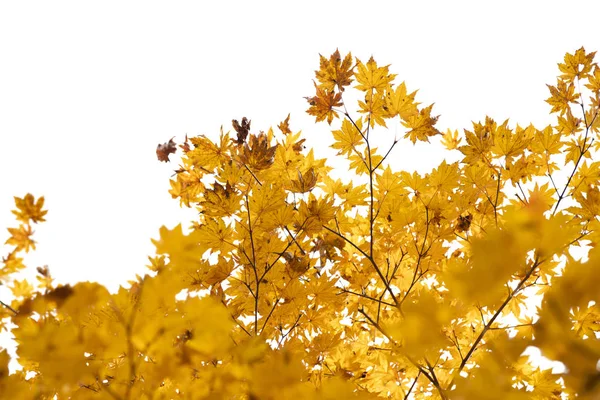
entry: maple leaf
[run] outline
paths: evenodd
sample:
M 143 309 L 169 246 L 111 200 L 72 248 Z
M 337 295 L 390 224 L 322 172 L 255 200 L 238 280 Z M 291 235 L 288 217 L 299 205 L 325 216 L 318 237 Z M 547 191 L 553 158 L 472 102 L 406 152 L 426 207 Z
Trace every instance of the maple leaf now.
M 7 353 L 0 352 L 0 393 L 7 398 L 69 398 L 82 397 L 143 398 L 154 392 L 156 398 L 210 397 L 214 392 L 225 398 L 410 398 L 537 399 L 595 397 L 597 389 L 600 253 L 600 163 L 597 159 L 600 97 L 600 68 L 583 48 L 566 55 L 549 100 L 557 121 L 540 131 L 531 125 L 511 127 L 487 117 L 465 132 L 465 144 L 460 143 L 458 130 L 448 129 L 441 142 L 448 149 L 458 149 L 464 156 L 460 162 L 443 161 L 427 172 L 393 170 L 397 140 L 385 135 L 387 120 L 399 116 L 413 143 L 438 133 L 429 107 L 421 109 L 403 83 L 393 87 L 394 75 L 371 59 L 366 64 L 335 52 L 330 58 L 321 57 L 316 81 L 317 93 L 308 113 L 331 123 L 340 111 L 345 117 L 332 132 L 332 147 L 350 168 L 332 169 L 341 160 L 318 159 L 301 132 L 291 133 L 288 117 L 278 125 L 281 132 L 251 134 L 249 119 L 234 123 L 235 140 L 221 130 L 219 138 L 185 136 L 181 164 L 170 181 L 170 193 L 186 206 L 197 205 L 190 233 L 184 234 L 181 224 L 172 229 L 161 227 L 147 274 L 132 279 L 113 293 L 96 283 L 57 285 L 46 266 L 34 269 L 35 279 L 16 279 L 14 274 L 26 268 L 19 253 L 33 248 L 31 222 L 44 221 L 43 198 L 16 198 L 18 227 L 9 229 L 11 247 L 0 265 L 0 282 L 10 289 L 0 303 L 0 330 L 10 326 L 22 370 L 9 374 Z M 534 357 L 523 355 L 527 347 L 565 365 L 560 375 L 538 368 Z M 357 99 L 353 106 L 342 103 L 341 92 L 350 92 L 353 78 L 357 89 L 344 99 Z M 589 88 L 591 96 L 576 94 L 575 85 Z M 552 176 L 559 168 L 567 173 Z
M 232 125 L 237 134 L 237 138 L 233 141 L 238 145 L 244 144 L 249 133 L 251 121 L 244 117 L 243 116 L 241 124 L 236 120 L 232 120 Z
M 368 114 L 368 118 L 370 126 L 374 127 L 376 123 L 386 128 L 386 124 L 384 118 L 387 117 L 387 113 L 385 109 L 385 104 L 383 95 L 377 94 L 367 94 L 365 97 L 365 101 L 358 101 L 360 109 L 359 112 L 363 113 Z
M 565 53 L 564 59 L 564 63 L 558 63 L 559 69 L 563 74 L 559 77 L 567 82 L 572 82 L 576 78 L 583 79 L 591 70 L 594 57 L 597 52 L 593 52 L 586 54 L 585 49 L 582 47 L 573 54 Z
M 575 87 L 573 83 L 569 83 L 563 80 L 559 80 L 557 86 L 547 85 L 547 86 L 551 93 L 551 97 L 545 100 L 549 104 L 552 106 L 551 113 L 558 112 L 562 115 L 570 108 L 570 103 L 577 103 L 578 96 L 575 92 Z
M 343 92 L 345 87 L 352 83 L 353 69 L 351 52 L 349 53 L 342 59 L 338 49 L 328 59 L 321 55 L 320 56 L 320 68 L 315 74 L 319 82 L 319 86 L 325 90 L 332 91 L 337 88 L 339 90 Z
M 358 84 L 355 86 L 357 89 L 365 92 L 374 90 L 379 93 L 384 91 L 389 88 L 389 86 L 394 79 L 396 75 L 389 73 L 389 66 L 378 67 L 372 56 L 365 66 L 360 60 L 357 60 L 357 66 L 358 72 L 354 75 Z
M 278 126 L 278 127 L 280 130 L 284 135 L 288 135 L 292 132 L 289 127 L 289 123 L 290 115 L 289 113 L 285 120 L 281 122 Z
M 456 185 L 460 176 L 459 168 L 458 163 L 449 164 L 448 165 L 444 159 L 441 164 L 429 174 L 426 178 L 429 182 L 429 185 L 434 188 L 438 191 L 443 191 L 447 192 L 451 191 Z
M 156 154 L 159 161 L 167 162 L 171 161 L 169 159 L 169 155 L 175 153 L 177 149 L 176 143 L 172 140 L 174 139 L 172 137 L 168 142 L 161 144 L 158 145 L 156 150 Z
M 156 250 L 157 254 L 168 254 L 171 262 L 176 264 L 185 262 L 191 260 L 199 260 L 203 253 L 203 251 L 199 248 L 198 243 L 199 236 L 195 231 L 188 235 L 184 235 L 181 225 L 180 223 L 176 227 L 170 230 L 163 226 L 160 229 L 160 239 L 152 239 L 152 243 L 156 246 Z
M 535 128 L 531 125 L 524 129 L 518 126 L 516 128 L 514 132 L 508 128 L 508 119 L 501 126 L 497 127 L 494 137 L 494 144 L 491 149 L 493 153 L 499 156 L 503 156 L 509 159 L 517 156 L 523 153 L 533 139 L 534 138 Z
M 186 133 L 184 143 L 181 144 L 180 147 L 183 151 L 185 153 L 186 153 L 192 150 L 191 149 L 190 145 L 188 141 L 188 137 Z
M 429 142 L 429 137 L 441 134 L 434 126 L 439 116 L 432 117 L 431 112 L 433 104 L 420 110 L 418 115 L 409 116 L 402 124 L 406 127 L 411 129 L 403 137 L 409 138 L 413 144 L 418 140 L 426 142 Z
M 452 150 L 457 149 L 462 139 L 457 136 L 459 135 L 458 130 L 451 131 L 453 130 L 448 129 L 443 135 L 442 141 L 441 142 L 448 150 Z
M 559 152 L 563 146 L 563 142 L 561 140 L 561 134 L 558 132 L 554 132 L 552 126 L 548 126 L 542 130 L 535 133 L 535 138 L 530 144 L 531 150 L 538 153 L 545 152 L 549 154 L 555 154 Z
M 217 217 L 230 216 L 236 213 L 240 206 L 241 197 L 233 187 L 228 183 L 224 186 L 216 182 L 213 187 L 213 189 L 206 190 L 204 193 L 204 200 L 200 202 L 199 207 L 202 213 L 211 217 Z
M 353 152 L 357 152 L 357 146 L 360 145 L 363 137 L 362 132 L 362 118 L 358 118 L 354 124 L 348 119 L 344 119 L 342 122 L 341 130 L 336 130 L 332 131 L 335 142 L 330 146 L 333 148 L 339 150 L 338 155 L 342 155 L 349 154 Z
M 310 191 L 314 188 L 317 183 L 318 178 L 318 174 L 315 172 L 314 168 L 310 168 L 303 174 L 298 170 L 298 180 L 292 180 L 292 192 L 301 193 L 305 193 Z
M 269 168 L 273 163 L 277 145 L 270 146 L 268 136 L 263 133 L 250 136 L 250 141 L 244 144 L 242 155 L 240 156 L 240 160 L 251 169 L 256 170 L 263 170 Z
M 43 196 L 39 198 L 35 202 L 34 196 L 28 193 L 23 198 L 15 197 L 14 198 L 15 203 L 18 210 L 13 210 L 12 213 L 17 216 L 17 220 L 28 224 L 30 220 L 35 223 L 41 222 L 45 222 L 44 216 L 47 214 L 47 210 L 42 210 L 44 203 L 44 198 Z
M 216 168 L 224 164 L 231 159 L 231 141 L 228 134 L 226 134 L 221 130 L 218 144 L 212 141 L 203 135 L 202 135 L 189 139 L 194 146 L 191 152 L 187 153 L 188 162 L 197 168 L 211 173 Z
M 4 280 L 6 280 L 13 274 L 26 268 L 23 262 L 23 258 L 17 256 L 19 252 L 16 248 L 6 256 L 2 257 L 2 261 L 3 265 L 0 269 L 0 283 Z
M 388 90 L 385 94 L 385 104 L 384 108 L 392 118 L 400 114 L 401 119 L 405 120 L 413 116 L 418 114 L 417 103 L 414 101 L 417 91 L 408 94 L 405 83 L 403 82 L 397 85 L 395 90 Z
M 477 123 L 473 123 L 474 127 L 473 132 L 464 129 L 467 144 L 459 147 L 458 150 L 462 152 L 465 156 L 462 162 L 473 165 L 479 161 L 487 161 L 488 153 L 493 145 L 494 138 L 493 133 L 495 129 L 495 123 L 490 119 L 486 119 L 486 124 Z
M 11 236 L 7 239 L 5 243 L 11 245 L 16 246 L 17 251 L 25 250 L 26 253 L 31 249 L 35 250 L 35 241 L 31 237 L 33 233 L 31 226 L 27 226 L 22 225 L 17 228 L 7 228 Z
M 316 122 L 322 121 L 326 119 L 329 125 L 333 120 L 333 118 L 337 118 L 338 115 L 334 108 L 343 105 L 341 93 L 335 93 L 334 91 L 322 89 L 315 84 L 316 92 L 316 96 L 305 98 L 310 106 L 307 113 L 316 117 Z

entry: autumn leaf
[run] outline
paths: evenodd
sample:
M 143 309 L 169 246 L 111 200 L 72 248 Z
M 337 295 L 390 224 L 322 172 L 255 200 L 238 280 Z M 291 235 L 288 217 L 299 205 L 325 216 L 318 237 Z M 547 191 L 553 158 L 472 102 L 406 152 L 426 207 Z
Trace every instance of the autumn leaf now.
M 596 52 L 585 53 L 585 49 L 581 47 L 573 54 L 565 53 L 564 59 L 564 63 L 558 63 L 559 70 L 563 73 L 560 78 L 568 82 L 573 82 L 577 78 L 584 79 L 592 69 L 593 60 Z
M 332 131 L 335 142 L 330 146 L 334 149 L 339 150 L 338 155 L 343 155 L 358 151 L 357 148 L 362 142 L 363 135 L 362 132 L 363 129 L 362 124 L 362 118 L 358 118 L 353 124 L 349 119 L 344 119 L 340 130 L 336 130 Z
M 553 120 L 544 128 L 498 122 L 488 116 L 459 133 L 458 127 L 445 128 L 439 162 L 424 172 L 416 165 L 398 165 L 398 148 L 406 144 L 397 138 L 396 115 L 413 144 L 439 134 L 431 106 L 422 109 L 404 83 L 395 85 L 391 67 L 334 53 L 330 58 L 321 56 L 308 112 L 318 122 L 343 118 L 330 134 L 291 132 L 288 117 L 274 128 L 252 135 L 248 118 L 232 122 L 235 138 L 223 131 L 185 138 L 181 160 L 170 180 L 170 196 L 195 211 L 186 226 L 160 227 L 146 270 L 112 291 L 94 282 L 65 283 L 46 266 L 30 269 L 22 253 L 34 248 L 32 224 L 44 221 L 43 198 L 15 198 L 17 226 L 8 230 L 7 250 L 0 265 L 0 284 L 9 289 L 0 300 L 0 330 L 11 329 L 21 370 L 9 370 L 7 353 L 0 352 L 0 397 L 15 399 L 44 398 L 203 398 L 296 399 L 527 399 L 598 398 L 598 377 L 600 302 L 600 164 L 597 143 L 600 67 L 583 48 L 565 56 L 556 86 L 550 86 Z M 531 349 L 565 367 L 559 372 L 539 368 Z M 166 162 L 176 146 L 173 140 L 159 146 Z M 409 144 L 414 157 L 428 157 L 436 142 L 422 152 Z M 310 147 L 314 143 L 334 149 L 335 156 Z
M 243 116 L 241 124 L 236 120 L 232 120 L 233 127 L 237 134 L 237 139 L 236 137 L 235 143 L 238 145 L 244 144 L 249 133 L 251 121 L 244 117 Z
M 161 144 L 158 145 L 156 150 L 156 154 L 159 161 L 167 162 L 171 161 L 169 159 L 169 155 L 175 153 L 177 149 L 176 143 L 174 142 L 172 137 L 168 142 Z
M 281 122 L 278 126 L 278 127 L 283 134 L 286 135 L 290 134 L 292 132 L 289 127 L 289 123 L 290 115 L 289 113 L 285 120 Z
M 338 118 L 338 112 L 333 108 L 338 107 L 343 105 L 341 93 L 336 93 L 331 90 L 322 89 L 315 84 L 316 92 L 316 96 L 310 97 L 305 97 L 310 106 L 307 113 L 316 117 L 317 122 L 326 120 L 330 125 L 334 118 Z
M 443 137 L 441 143 L 449 150 L 453 150 L 457 149 L 463 138 L 459 138 L 459 134 L 457 129 L 453 131 L 449 129 L 443 135 Z
M 418 114 L 417 104 L 414 100 L 417 92 L 415 91 L 409 94 L 407 92 L 405 82 L 403 82 L 397 85 L 395 90 L 392 89 L 386 92 L 384 109 L 388 112 L 388 116 L 392 118 L 399 114 L 401 119 L 405 120 L 413 116 Z
M 372 56 L 366 65 L 357 60 L 357 68 L 358 70 L 355 76 L 357 82 L 356 89 L 366 92 L 375 90 L 376 92 L 380 93 L 386 90 L 397 75 L 389 73 L 389 66 L 378 67 Z
M 45 221 L 44 217 L 47 213 L 47 211 L 42 209 L 44 205 L 44 196 L 40 197 L 36 202 L 32 194 L 27 193 L 24 198 L 14 197 L 14 199 L 17 209 L 12 211 L 13 214 L 16 215 L 18 221 L 25 223 L 29 223 L 29 221 L 36 223 Z
M 206 190 L 204 193 L 204 200 L 199 203 L 200 208 L 202 213 L 211 217 L 217 217 L 230 216 L 236 213 L 240 206 L 241 197 L 233 187 L 228 183 L 224 186 L 218 183 L 215 183 L 213 189 Z
M 246 143 L 244 145 L 242 154 L 240 158 L 241 162 L 249 168 L 253 170 L 263 170 L 269 168 L 273 163 L 276 149 L 278 145 L 270 146 L 269 140 L 266 134 L 261 133 L 259 134 L 250 136 L 250 140 Z
M 34 232 L 30 226 L 21 225 L 17 228 L 7 228 L 11 236 L 7 239 L 6 244 L 15 246 L 17 251 L 23 250 L 28 253 L 30 249 L 35 250 L 35 241 L 31 237 Z
M 562 80 L 559 80 L 557 86 L 547 85 L 548 89 L 550 90 L 551 96 L 550 98 L 546 99 L 546 102 L 552 106 L 551 113 L 559 112 L 562 116 L 569 108 L 571 103 L 577 103 L 578 96 L 575 92 L 575 88 L 573 83 L 568 83 Z
M 429 137 L 441 134 L 434 126 L 436 123 L 439 116 L 432 117 L 431 112 L 433 104 L 420 110 L 417 115 L 410 116 L 401 123 L 406 127 L 410 129 L 404 136 L 405 138 L 409 138 L 414 144 L 417 140 L 427 142 L 429 141 Z
M 328 59 L 321 55 L 320 56 L 320 68 L 315 74 L 319 82 L 319 86 L 325 90 L 330 91 L 337 89 L 343 92 L 345 87 L 352 83 L 353 69 L 351 52 L 349 53 L 343 58 L 343 61 L 338 49 Z
M 314 188 L 317 183 L 318 179 L 318 175 L 312 167 L 303 174 L 299 170 L 297 175 L 298 179 L 292 180 L 292 192 L 301 193 L 305 193 L 310 191 Z

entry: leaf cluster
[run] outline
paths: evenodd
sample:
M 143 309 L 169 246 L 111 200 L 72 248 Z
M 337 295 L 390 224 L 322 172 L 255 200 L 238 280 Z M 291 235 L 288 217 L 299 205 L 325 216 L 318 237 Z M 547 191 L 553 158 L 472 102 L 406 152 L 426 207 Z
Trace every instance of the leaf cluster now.
M 583 48 L 565 56 L 556 85 L 551 85 L 549 103 L 556 122 L 545 127 L 511 125 L 488 117 L 463 130 L 439 131 L 431 105 L 423 107 L 387 67 L 335 53 L 321 58 L 313 96 L 307 97 L 309 115 L 333 125 L 331 147 L 351 163 L 347 179 L 332 179 L 327 162 L 305 148 L 303 136 L 291 130 L 289 116 L 274 130 L 254 131 L 248 118 L 231 121 L 235 137 L 222 129 L 217 141 L 201 135 L 184 140 L 180 164 L 171 181 L 170 194 L 184 206 L 199 211 L 190 227 L 160 228 L 147 273 L 111 294 L 99 284 L 86 282 L 72 286 L 54 284 L 48 268 L 39 268 L 37 285 L 11 278 L 23 265 L 18 253 L 33 248 L 31 224 L 44 221 L 43 198 L 15 198 L 20 227 L 11 229 L 7 244 L 14 247 L 0 267 L 0 282 L 10 284 L 14 299 L 0 311 L 12 323 L 21 371 L 9 374 L 7 351 L 0 352 L 0 393 L 6 398 L 172 399 L 213 398 L 266 399 L 284 398 L 511 399 L 595 398 L 600 395 L 598 324 L 600 254 L 597 250 L 600 208 L 600 164 L 595 159 L 600 128 L 600 67 Z M 395 123 L 412 143 L 440 138 L 443 145 L 463 158 L 455 163 L 445 161 L 426 174 L 395 170 L 388 160 L 399 141 L 394 138 L 383 152 L 373 146 L 373 139 Z M 562 372 L 543 368 L 523 352 L 529 346 L 538 347 L 545 356 L 564 365 Z M 172 139 L 157 150 L 158 160 L 165 161 L 178 150 Z M 360 94 L 353 116 L 344 100 L 351 89 Z M 581 259 L 574 258 L 572 250 L 585 245 L 592 249 Z

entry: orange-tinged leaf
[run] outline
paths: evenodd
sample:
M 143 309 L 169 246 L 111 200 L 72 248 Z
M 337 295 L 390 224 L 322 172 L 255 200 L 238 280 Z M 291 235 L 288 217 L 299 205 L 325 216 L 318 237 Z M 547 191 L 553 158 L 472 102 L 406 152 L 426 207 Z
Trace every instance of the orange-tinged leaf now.
M 290 115 L 289 113 L 285 120 L 281 122 L 278 126 L 278 127 L 280 130 L 284 135 L 288 135 L 292 132 L 289 127 L 289 123 Z
M 330 125 L 334 118 L 338 118 L 338 114 L 334 107 L 339 107 L 343 105 L 341 93 L 336 93 L 333 91 L 320 88 L 315 83 L 316 92 L 316 96 L 311 97 L 306 99 L 310 106 L 307 113 L 316 117 L 317 122 L 326 120 Z
M 263 170 L 269 168 L 273 163 L 277 145 L 271 146 L 270 141 L 267 135 L 263 133 L 256 135 L 251 135 L 249 141 L 244 144 L 243 151 L 240 159 L 246 166 L 252 170 Z
M 353 67 L 351 53 L 349 53 L 343 58 L 343 61 L 338 49 L 328 59 L 321 55 L 320 56 L 320 69 L 314 72 L 319 82 L 319 86 L 328 91 L 332 91 L 336 89 L 344 92 L 344 88 L 352 83 L 352 79 L 354 66 Z

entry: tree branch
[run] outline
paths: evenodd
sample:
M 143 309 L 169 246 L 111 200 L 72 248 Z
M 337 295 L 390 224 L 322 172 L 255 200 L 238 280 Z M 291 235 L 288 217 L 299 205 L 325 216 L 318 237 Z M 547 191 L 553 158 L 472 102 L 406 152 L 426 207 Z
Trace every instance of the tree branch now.
M 383 275 L 380 269 L 374 259 L 366 253 L 355 244 L 340 233 L 326 226 L 323 226 L 325 229 L 341 238 L 352 246 L 358 251 L 366 258 L 370 261 L 379 277 L 386 287 L 395 304 L 398 305 L 399 303 L 397 298 L 394 294 L 389 284 Z

